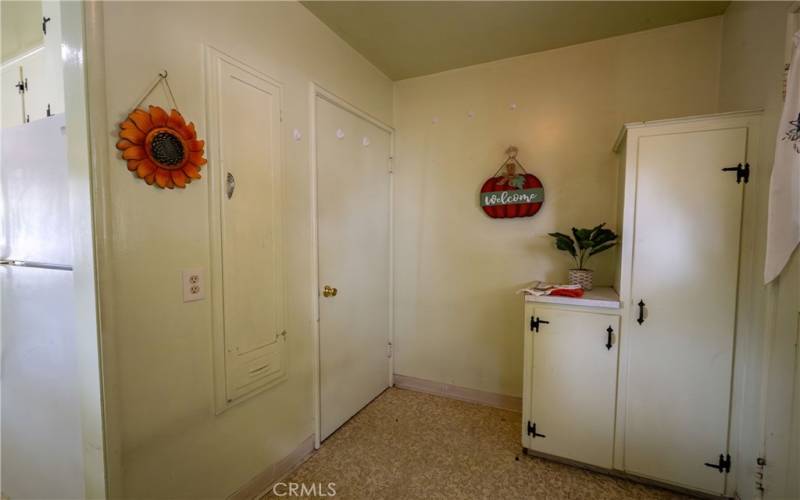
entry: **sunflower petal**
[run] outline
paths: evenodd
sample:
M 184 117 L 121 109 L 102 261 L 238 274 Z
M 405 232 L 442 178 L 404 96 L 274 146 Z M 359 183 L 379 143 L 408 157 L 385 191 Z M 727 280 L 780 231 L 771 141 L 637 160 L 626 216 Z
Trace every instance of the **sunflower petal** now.
M 188 147 L 189 151 L 200 152 L 202 153 L 204 149 L 204 144 L 205 146 L 204 140 L 199 140 L 195 139 L 188 142 Z
M 135 123 L 138 129 L 145 133 L 149 132 L 153 128 L 153 124 L 148 113 L 141 109 L 137 108 L 129 115 L 129 119 Z
M 170 176 L 170 178 L 168 178 L 166 187 L 169 189 L 174 189 L 175 186 L 173 181 Z
M 185 127 L 185 123 L 184 119 L 180 113 L 176 109 L 172 109 L 169 117 L 167 122 L 167 126 L 175 130 L 180 130 Z
M 189 178 L 194 179 L 200 179 L 201 175 L 199 171 L 199 167 L 196 166 L 190 163 L 188 163 L 183 166 L 182 170 Z
M 123 159 L 130 160 L 140 160 L 145 158 L 146 154 L 144 148 L 140 146 L 134 146 L 123 151 L 122 155 Z
M 207 160 L 203 156 L 202 152 L 195 152 L 189 151 L 188 158 L 190 162 L 199 167 L 207 163 Z
M 149 106 L 150 117 L 153 124 L 158 127 L 162 127 L 166 125 L 168 119 L 168 115 L 164 109 L 159 106 Z
M 145 181 L 148 185 L 152 185 L 154 183 L 155 177 L 155 172 L 154 172 L 144 177 Z
M 182 170 L 171 170 L 171 177 L 177 187 L 182 188 L 186 186 L 187 179 L 188 179 Z
M 196 139 L 197 135 L 197 134 L 194 123 L 190 122 L 187 126 L 187 129 L 190 131 L 191 135 L 187 140 L 192 140 Z
M 136 171 L 139 165 L 143 160 L 136 159 L 132 159 L 127 161 L 127 167 L 129 171 Z
M 134 144 L 128 140 L 126 139 L 120 139 L 116 144 L 116 148 L 120 150 L 124 150 L 130 147 L 134 146 Z
M 129 119 L 127 119 L 120 123 L 120 127 L 122 130 L 131 129 L 135 129 L 137 128 L 134 122 Z
M 156 171 L 157 167 L 149 160 L 142 160 L 138 165 L 137 171 L 137 175 L 141 178 L 146 178 L 152 175 Z
M 169 172 L 166 169 L 158 168 L 155 173 L 155 180 L 157 185 L 162 188 L 166 187 L 169 180 L 171 180 Z
M 193 139 L 192 133 L 190 129 L 186 126 L 185 126 L 178 129 L 177 130 L 180 135 L 183 139 L 188 141 Z
M 139 145 L 143 144 L 145 139 L 145 134 L 140 131 L 136 128 L 130 128 L 120 131 L 119 137 L 127 140 L 134 144 Z

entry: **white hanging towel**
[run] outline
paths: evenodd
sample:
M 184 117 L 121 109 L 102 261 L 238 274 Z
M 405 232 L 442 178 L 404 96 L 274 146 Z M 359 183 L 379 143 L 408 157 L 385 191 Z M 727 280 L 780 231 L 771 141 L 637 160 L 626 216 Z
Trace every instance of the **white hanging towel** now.
M 766 284 L 775 279 L 782 271 L 800 240 L 800 47 L 800 32 L 794 34 L 795 48 L 789 70 L 784 107 L 778 129 L 773 169 L 771 176 L 769 201 L 766 256 L 764 279 Z

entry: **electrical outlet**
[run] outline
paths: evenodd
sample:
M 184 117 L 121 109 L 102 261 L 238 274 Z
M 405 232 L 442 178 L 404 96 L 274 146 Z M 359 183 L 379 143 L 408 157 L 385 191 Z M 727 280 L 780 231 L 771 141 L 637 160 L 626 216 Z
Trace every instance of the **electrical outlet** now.
M 182 271 L 183 297 L 183 301 L 186 302 L 201 300 L 205 299 L 205 281 L 203 271 L 202 269 L 190 269 Z

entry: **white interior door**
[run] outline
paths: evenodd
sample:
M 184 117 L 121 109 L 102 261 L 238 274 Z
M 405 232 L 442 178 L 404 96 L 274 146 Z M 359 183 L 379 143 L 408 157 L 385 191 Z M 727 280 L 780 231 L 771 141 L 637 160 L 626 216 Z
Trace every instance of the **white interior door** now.
M 320 398 L 321 440 L 327 437 L 386 388 L 390 382 L 388 345 L 390 332 L 390 172 L 391 135 L 388 131 L 318 96 L 316 102 L 316 137 L 318 208 L 319 280 Z M 337 289 L 336 295 L 323 296 L 324 286 Z
M 629 361 L 625 439 L 625 469 L 629 472 L 709 492 L 723 493 L 726 475 L 703 464 L 718 463 L 720 454 L 727 455 L 729 411 L 738 275 L 743 184 L 737 184 L 735 174 L 721 172 L 721 168 L 745 162 L 746 128 L 739 128 L 642 137 L 639 141 L 632 288 L 633 308 L 628 329 Z M 640 299 L 644 304 L 644 322 L 637 322 Z

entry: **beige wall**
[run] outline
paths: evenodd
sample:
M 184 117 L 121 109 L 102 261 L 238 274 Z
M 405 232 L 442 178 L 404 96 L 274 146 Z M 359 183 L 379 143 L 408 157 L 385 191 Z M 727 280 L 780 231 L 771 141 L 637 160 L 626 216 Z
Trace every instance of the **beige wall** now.
M 733 416 L 740 421 L 738 437 L 740 446 L 737 471 L 738 493 L 743 499 L 760 498 L 753 479 L 756 472 L 755 457 L 766 456 L 765 486 L 767 498 L 795 498 L 800 496 L 800 475 L 798 459 L 800 444 L 799 400 L 793 392 L 800 384 L 797 370 L 798 315 L 800 311 L 800 264 L 796 253 L 780 277 L 769 286 L 762 286 L 764 263 L 769 181 L 782 106 L 783 68 L 785 60 L 786 26 L 790 2 L 732 2 L 724 15 L 719 103 L 720 111 L 760 108 L 764 110 L 759 150 L 755 155 L 757 163 L 745 200 L 745 235 L 743 252 L 751 266 L 742 277 L 748 285 L 739 303 L 751 305 L 742 313 L 737 341 L 734 407 L 740 411 Z
M 387 123 L 392 121 L 392 83 L 297 3 L 245 2 L 241 3 L 109 2 L 104 4 L 104 30 L 97 49 L 104 48 L 107 131 L 101 132 L 110 150 L 98 176 L 103 179 L 98 218 L 104 225 L 97 236 L 107 260 L 101 262 L 102 308 L 105 381 L 108 410 L 112 494 L 138 498 L 223 497 L 290 452 L 312 433 L 311 326 L 311 257 L 309 165 L 309 86 L 312 79 Z M 116 126 L 159 73 L 165 69 L 183 115 L 197 124 L 200 137 L 206 137 L 204 94 L 203 46 L 205 42 L 284 83 L 283 151 L 287 193 L 288 336 L 289 380 L 215 417 L 214 413 L 210 300 L 182 303 L 181 270 L 196 267 L 209 269 L 209 186 L 205 178 L 183 190 L 158 190 L 132 177 L 114 149 Z M 162 92 L 156 92 L 150 104 L 168 105 Z M 304 134 L 297 143 L 291 137 L 295 127 Z
M 545 233 L 604 222 L 616 229 L 616 160 L 610 149 L 623 122 L 716 112 L 722 18 L 716 17 L 398 82 L 395 91 L 396 159 L 395 181 L 396 259 L 396 373 L 520 397 L 522 378 L 522 300 L 513 292 L 534 279 L 564 281 L 571 261 L 555 249 Z M 495 172 L 509 143 L 519 147 L 522 164 L 544 182 L 545 202 L 541 212 L 531 219 L 492 220 L 477 205 L 477 194 L 484 180 Z M 599 285 L 612 283 L 614 252 L 608 252 L 591 262 Z

